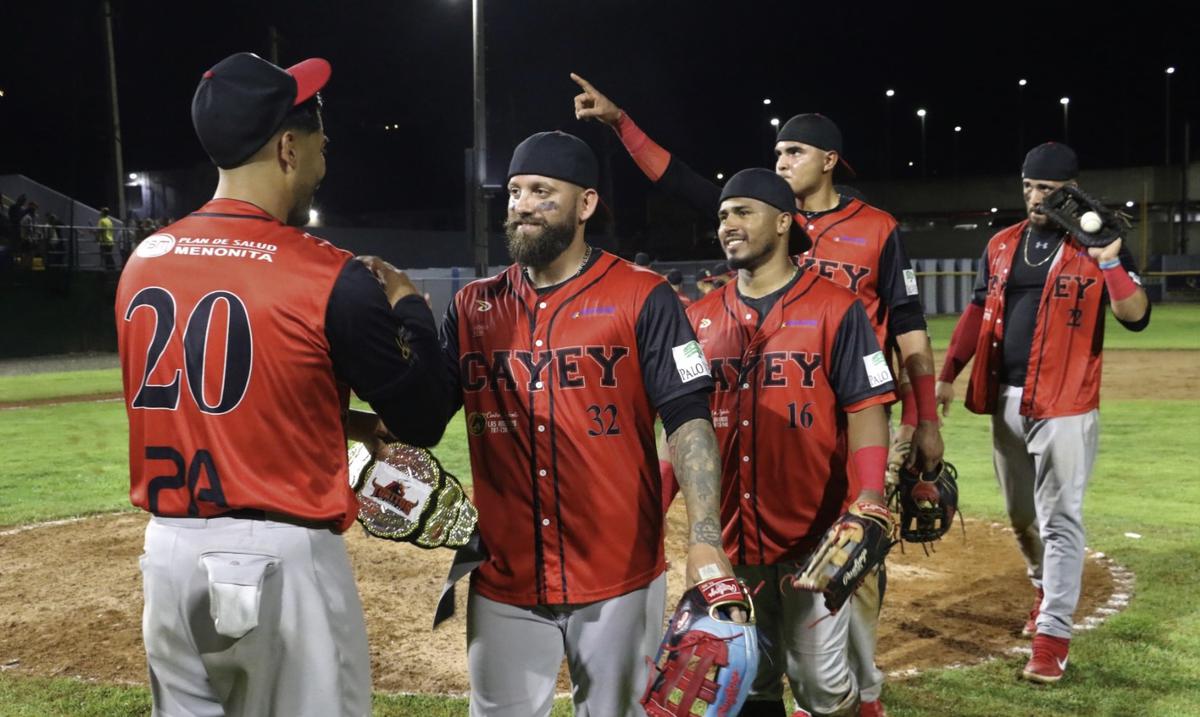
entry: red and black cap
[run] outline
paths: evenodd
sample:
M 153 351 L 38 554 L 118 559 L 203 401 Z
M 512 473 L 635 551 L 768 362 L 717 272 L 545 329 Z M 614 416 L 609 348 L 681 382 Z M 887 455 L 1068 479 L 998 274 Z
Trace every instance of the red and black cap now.
M 796 212 L 796 198 L 789 184 L 773 171 L 762 168 L 749 168 L 741 171 L 732 176 L 725 184 L 720 197 L 721 202 L 733 197 L 744 197 L 761 201 L 782 212 L 790 214 L 793 219 L 790 230 L 789 243 L 789 253 L 800 254 L 811 248 L 813 244 Z
M 307 59 L 285 70 L 252 53 L 243 52 L 229 56 L 204 73 L 195 93 L 192 104 L 192 121 L 201 143 L 213 162 L 220 168 L 231 169 L 243 163 L 262 147 L 278 130 L 288 113 L 295 107 L 312 98 L 329 80 L 331 73 L 330 62 L 319 58 Z
M 846 160 L 843 153 L 843 140 L 839 127 L 830 119 L 818 113 L 808 113 L 794 116 L 781 127 L 777 135 L 777 141 L 793 141 L 809 145 L 827 152 L 836 152 L 841 166 L 853 176 L 857 174 Z

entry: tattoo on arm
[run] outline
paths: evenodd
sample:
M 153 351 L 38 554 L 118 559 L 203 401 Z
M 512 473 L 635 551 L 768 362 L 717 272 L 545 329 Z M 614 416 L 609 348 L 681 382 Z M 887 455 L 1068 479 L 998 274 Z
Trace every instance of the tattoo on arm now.
M 703 419 L 693 419 L 680 426 L 668 438 L 671 461 L 686 504 L 690 529 L 689 544 L 706 543 L 717 547 L 721 547 L 720 508 L 720 461 L 716 438 L 711 422 Z

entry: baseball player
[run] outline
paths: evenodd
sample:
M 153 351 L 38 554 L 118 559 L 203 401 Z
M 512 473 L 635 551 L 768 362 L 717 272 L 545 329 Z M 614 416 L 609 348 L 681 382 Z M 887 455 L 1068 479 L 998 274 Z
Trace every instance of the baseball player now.
M 507 244 L 515 263 L 498 276 L 470 283 L 457 294 L 442 325 L 442 344 L 457 402 L 465 406 L 479 527 L 491 556 L 471 576 L 467 631 L 472 715 L 548 715 L 564 652 L 572 679 L 576 714 L 607 717 L 640 714 L 638 702 L 661 633 L 665 594 L 662 497 L 655 450 L 654 420 L 660 414 L 669 437 L 671 458 L 687 504 L 690 533 L 687 567 L 688 583 L 732 573 L 720 543 L 718 455 L 707 398 L 712 386 L 707 364 L 675 294 L 662 276 L 587 245 L 583 229 L 597 207 L 598 163 L 591 149 L 578 138 L 561 132 L 543 132 L 527 138 L 515 149 L 508 172 Z
M 975 359 L 965 401 L 968 411 L 992 415 L 994 463 L 1013 529 L 1038 596 L 1024 631 L 1033 638 L 1032 657 L 1022 671 L 1023 678 L 1040 683 L 1056 683 L 1064 673 L 1082 576 L 1085 541 L 1082 519 L 1082 499 L 1096 456 L 1099 429 L 1098 416 L 1105 306 L 1128 330 L 1141 331 L 1149 324 L 1150 306 L 1131 257 L 1119 238 L 1107 247 L 1085 249 L 1070 235 L 1057 230 L 1038 209 L 1045 196 L 1059 187 L 1077 182 L 1078 158 L 1065 144 L 1045 143 L 1029 151 L 1021 171 L 1027 219 L 992 236 L 984 252 L 972 299 L 956 326 L 937 385 L 938 399 L 946 412 L 955 395 L 951 384 L 973 355 Z
M 851 168 L 842 155 L 842 132 L 830 119 L 816 113 L 793 116 L 780 128 L 775 146 L 777 160 L 775 170 L 792 187 L 799 216 L 814 245 L 800 257 L 800 265 L 850 289 L 861 298 L 881 346 L 895 345 L 899 349 L 901 370 L 910 376 L 918 421 L 911 440 L 910 462 L 930 471 L 941 461 L 944 449 L 938 424 L 934 386 L 934 364 L 915 278 L 902 244 L 895 218 L 861 200 L 835 192 L 833 181 L 835 167 Z M 662 190 L 682 197 L 703 217 L 714 216 L 722 188 L 700 175 L 649 138 L 622 109 L 578 75 L 571 76 L 583 91 L 574 98 L 576 118 L 601 120 L 613 128 L 640 169 Z M 885 576 L 880 570 L 879 581 L 871 580 L 858 592 L 851 608 L 857 613 L 851 625 L 851 654 L 862 690 L 863 717 L 884 715 L 880 697 L 884 676 L 874 663 L 877 625 Z
M 681 271 L 677 269 L 672 269 L 664 275 L 681 304 L 685 309 L 693 303 L 693 299 L 686 294 L 683 289 L 683 276 Z
M 731 177 L 721 194 L 718 239 L 738 279 L 704 297 L 687 310 L 709 362 L 716 387 L 711 410 L 722 456 L 722 521 L 724 545 L 738 575 L 752 587 L 762 585 L 755 598 L 760 632 L 770 659 L 763 659 L 743 715 L 784 715 L 781 675 L 786 672 L 797 704 L 817 715 L 858 715 L 860 690 L 845 653 L 850 611 L 829 615 L 820 594 L 780 587 L 782 578 L 795 572 L 834 522 L 854 501 L 882 505 L 888 433 L 883 405 L 895 400 L 892 377 L 862 303 L 854 294 L 813 272 L 805 272 L 789 256 L 789 237 L 795 253 L 806 249 L 810 240 L 792 218 L 792 193 L 786 181 L 767 169 L 747 169 Z
M 200 141 L 220 171 L 214 200 L 139 244 L 120 278 L 115 309 L 130 441 L 131 501 L 150 513 L 141 563 L 145 602 L 143 629 L 155 715 L 369 715 L 371 704 L 370 664 L 362 609 L 341 534 L 354 520 L 358 505 L 348 486 L 345 414 L 350 388 L 369 402 L 395 435 L 420 446 L 437 443 L 449 411 L 441 384 L 445 379 L 432 314 L 404 275 L 383 264 L 375 275 L 351 255 L 303 232 L 313 195 L 325 172 L 325 144 L 318 93 L 332 72 L 325 59 L 309 59 L 285 70 L 246 52 L 225 59 L 204 73 L 193 99 L 192 116 Z

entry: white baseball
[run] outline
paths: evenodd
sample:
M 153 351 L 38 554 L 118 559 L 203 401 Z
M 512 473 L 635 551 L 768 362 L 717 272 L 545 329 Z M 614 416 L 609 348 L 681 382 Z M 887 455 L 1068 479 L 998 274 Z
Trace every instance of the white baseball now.
M 1088 211 L 1081 216 L 1080 221 L 1080 226 L 1085 232 L 1094 233 L 1101 229 L 1103 223 L 1099 215 L 1094 211 Z

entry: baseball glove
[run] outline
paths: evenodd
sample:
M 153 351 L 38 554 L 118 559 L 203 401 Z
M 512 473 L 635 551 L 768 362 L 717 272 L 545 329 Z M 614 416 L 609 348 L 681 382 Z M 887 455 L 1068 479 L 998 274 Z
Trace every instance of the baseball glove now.
M 885 506 L 867 502 L 860 502 L 855 504 L 831 526 L 799 572 L 791 576 L 792 587 L 824 594 L 826 607 L 832 615 L 844 605 L 870 572 L 884 561 L 894 541 L 895 525 L 893 517 Z
M 734 577 L 722 577 L 701 582 L 683 594 L 658 650 L 641 703 L 649 717 L 721 717 L 737 715 L 751 688 L 758 666 L 759 650 L 752 600 L 744 585 Z M 730 608 L 741 607 L 748 617 L 746 622 L 734 622 L 730 616 Z
M 478 519 L 478 513 L 456 477 L 444 470 L 434 455 L 427 450 L 398 442 L 388 444 L 386 458 L 376 460 L 364 444 L 354 444 L 348 455 L 350 483 L 357 496 L 359 505 L 358 520 L 370 535 L 414 544 L 421 548 L 462 547 L 470 539 Z
M 1040 206 L 1040 210 L 1057 226 L 1073 235 L 1079 243 L 1086 247 L 1105 247 L 1125 235 L 1131 227 L 1130 217 L 1122 212 L 1110 209 L 1075 186 L 1065 185 L 1045 197 Z M 1097 230 L 1090 232 L 1085 230 L 1081 224 L 1082 217 L 1089 212 L 1094 212 L 1101 219 L 1101 225 Z
M 898 484 L 895 490 L 896 501 L 899 505 L 900 517 L 899 537 L 906 542 L 926 543 L 938 540 L 950 529 L 957 511 L 958 497 L 957 474 L 955 467 L 946 461 L 925 475 L 901 465 L 898 474 Z

